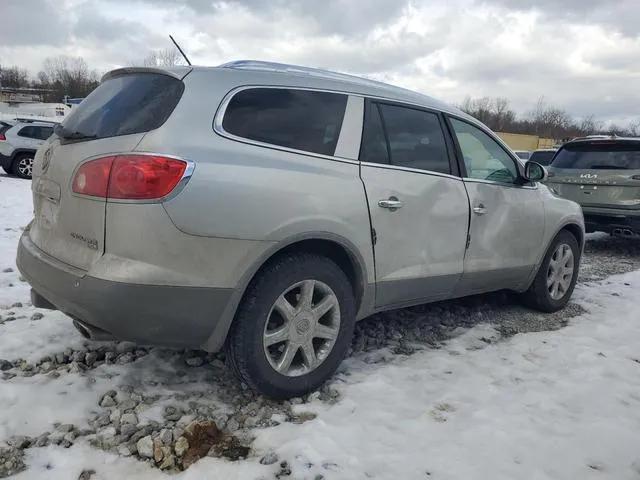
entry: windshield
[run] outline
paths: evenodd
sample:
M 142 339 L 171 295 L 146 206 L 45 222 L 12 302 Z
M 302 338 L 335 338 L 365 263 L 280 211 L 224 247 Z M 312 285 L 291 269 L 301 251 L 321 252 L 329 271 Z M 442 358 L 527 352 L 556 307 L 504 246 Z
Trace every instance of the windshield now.
M 640 170 L 640 141 L 634 142 L 601 142 L 587 142 L 574 145 L 567 145 L 561 149 L 551 165 L 555 168 L 568 169 L 609 169 Z
M 103 138 L 147 132 L 161 126 L 168 118 L 177 104 L 184 89 L 184 84 L 174 77 L 155 73 L 137 73 L 110 78 L 102 83 L 76 107 L 60 126 L 56 128 L 56 134 L 68 139 L 76 139 Z

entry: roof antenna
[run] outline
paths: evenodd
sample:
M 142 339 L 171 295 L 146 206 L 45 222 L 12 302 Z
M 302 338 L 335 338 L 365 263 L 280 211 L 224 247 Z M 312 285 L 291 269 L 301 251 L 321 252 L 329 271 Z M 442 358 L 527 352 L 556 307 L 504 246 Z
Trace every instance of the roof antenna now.
M 190 61 L 187 56 L 179 45 L 173 37 L 174 36 L 170 35 L 169 36 L 171 40 L 177 48 L 184 58 L 189 66 L 191 66 L 192 65 Z

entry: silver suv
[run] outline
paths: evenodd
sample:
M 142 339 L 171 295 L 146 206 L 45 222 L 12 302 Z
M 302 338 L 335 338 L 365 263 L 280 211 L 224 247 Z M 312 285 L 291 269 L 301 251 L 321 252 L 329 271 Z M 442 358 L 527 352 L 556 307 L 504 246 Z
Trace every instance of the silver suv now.
M 33 305 L 64 311 L 87 337 L 219 351 L 224 348 L 232 368 L 253 388 L 272 398 L 296 397 L 317 388 L 333 374 L 349 348 L 355 321 L 380 311 L 503 289 L 519 292 L 528 305 L 547 313 L 563 308 L 573 292 L 584 242 L 584 221 L 578 204 L 556 196 L 538 182 L 546 177 L 546 169 L 534 163 L 521 164 L 507 146 L 482 124 L 457 109 L 417 93 L 360 78 L 303 67 L 245 61 L 215 67 L 129 68 L 108 72 L 100 86 L 73 111 L 36 155 L 33 183 L 35 218 L 21 237 L 17 260 L 21 272 L 32 286 Z
M 32 178 L 32 171 L 33 159 L 37 150 L 53 133 L 53 128 L 56 123 L 52 122 L 34 121 L 26 119 L 19 119 L 12 122 L 0 122 L 0 166 L 8 173 L 27 179 Z

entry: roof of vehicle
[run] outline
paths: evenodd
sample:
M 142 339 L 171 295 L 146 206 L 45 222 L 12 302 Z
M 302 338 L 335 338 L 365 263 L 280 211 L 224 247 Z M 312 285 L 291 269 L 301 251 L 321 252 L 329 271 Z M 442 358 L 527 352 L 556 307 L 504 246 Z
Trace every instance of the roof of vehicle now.
M 11 128 L 15 128 L 22 127 L 32 125 L 32 126 L 51 127 L 53 127 L 59 123 L 60 122 L 52 122 L 37 120 L 29 120 L 25 121 L 21 120 L 17 120 L 19 121 L 13 122 L 13 127 Z
M 309 77 L 329 83 L 341 85 L 344 91 L 388 98 L 409 103 L 417 103 L 427 107 L 431 107 L 457 114 L 466 117 L 470 117 L 459 109 L 447 103 L 426 95 L 404 88 L 378 81 L 358 76 L 322 69 L 283 63 L 270 62 L 254 60 L 241 60 L 225 63 L 216 67 L 194 67 L 198 68 L 220 68 L 258 72 L 280 75 L 286 75 L 293 79 L 297 79 L 302 87 L 309 82 Z
M 151 67 L 123 67 L 108 72 L 102 77 L 102 81 L 121 74 L 141 72 L 155 72 L 167 74 L 181 79 L 191 71 L 223 71 L 232 72 L 249 71 L 261 77 L 252 82 L 258 84 L 263 81 L 267 84 L 277 85 L 282 82 L 282 77 L 286 75 L 289 86 L 295 86 L 334 90 L 388 99 L 432 108 L 454 114 L 477 124 L 482 124 L 461 110 L 452 105 L 429 96 L 411 90 L 370 79 L 353 75 L 322 69 L 289 64 L 254 60 L 241 60 L 224 63 L 218 66 L 201 66 Z
M 532 153 L 539 152 L 554 152 L 558 149 L 552 148 L 544 148 L 542 149 L 537 149 Z
M 565 145 L 569 144 L 578 143 L 584 143 L 589 142 L 600 141 L 604 140 L 610 142 L 620 141 L 631 142 L 640 142 L 640 137 L 626 137 L 613 135 L 611 136 L 595 136 L 581 137 L 573 139 L 565 143 Z

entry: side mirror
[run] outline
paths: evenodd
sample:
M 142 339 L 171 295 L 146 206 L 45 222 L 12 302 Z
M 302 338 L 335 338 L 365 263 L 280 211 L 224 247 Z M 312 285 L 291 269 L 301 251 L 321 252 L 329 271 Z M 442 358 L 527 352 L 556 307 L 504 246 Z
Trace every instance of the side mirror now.
M 524 177 L 527 181 L 536 182 L 545 181 L 548 177 L 548 173 L 545 167 L 536 162 L 532 161 L 528 161 L 524 167 Z

